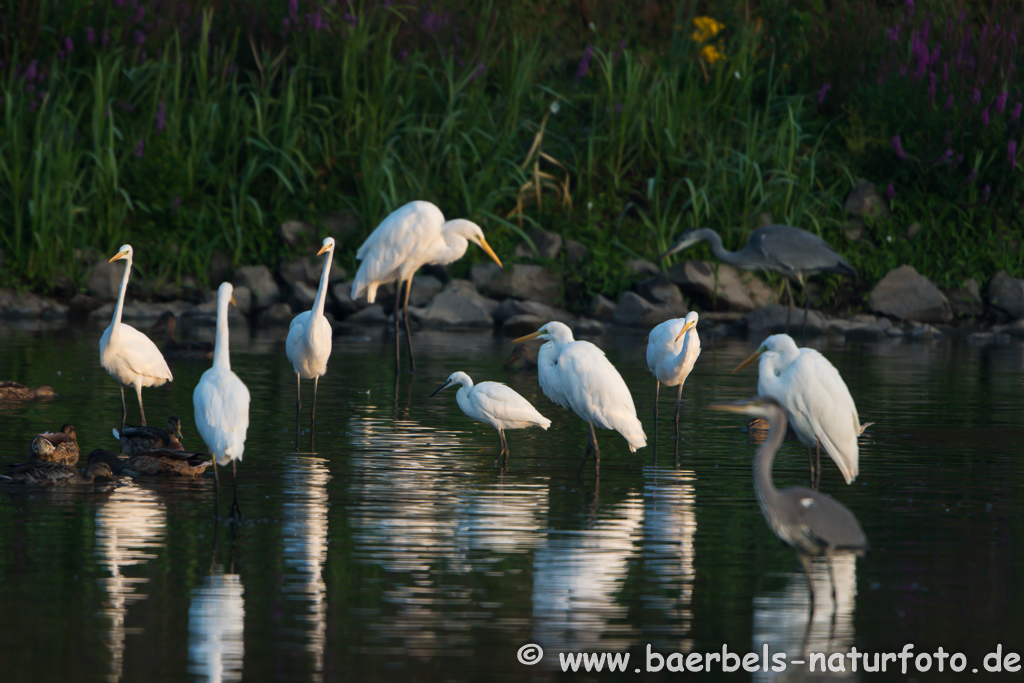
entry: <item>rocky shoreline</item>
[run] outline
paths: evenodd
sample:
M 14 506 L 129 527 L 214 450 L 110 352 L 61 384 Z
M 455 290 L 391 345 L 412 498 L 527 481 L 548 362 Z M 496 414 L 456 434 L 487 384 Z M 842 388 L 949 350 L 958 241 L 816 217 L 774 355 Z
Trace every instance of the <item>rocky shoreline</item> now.
M 411 324 L 418 329 L 463 330 L 495 330 L 510 338 L 529 333 L 552 319 L 568 323 L 579 336 L 598 336 L 609 326 L 649 330 L 666 319 L 684 316 L 692 307 L 701 312 L 701 336 L 743 337 L 784 331 L 789 310 L 759 275 L 724 264 L 692 260 L 679 263 L 664 272 L 653 262 L 636 260 L 626 264 L 638 281 L 615 302 L 596 294 L 584 312 L 573 313 L 559 307 L 565 289 L 562 276 L 541 264 L 558 259 L 572 268 L 588 259 L 587 247 L 551 232 L 535 231 L 514 250 L 515 262 L 501 269 L 494 263 L 475 263 L 468 279 L 449 279 L 443 268 L 426 268 L 414 278 L 409 311 Z M 840 336 L 852 341 L 873 341 L 904 337 L 915 341 L 953 336 L 977 345 L 1007 343 L 1013 338 L 1024 338 L 1024 281 L 999 272 L 983 287 L 973 280 L 961 289 L 944 292 L 908 265 L 894 269 L 873 286 L 863 303 L 866 311 L 840 317 L 811 309 L 806 318 L 806 335 Z M 261 328 L 287 326 L 295 314 L 311 308 L 322 269 L 312 238 L 316 232 L 285 230 L 295 222 L 282 226 L 281 239 L 292 247 L 307 247 L 311 255 L 281 262 L 276 272 L 265 266 L 245 266 L 233 271 L 212 258 L 210 281 L 231 280 L 237 305 L 230 313 L 234 322 L 247 321 Z M 41 320 L 56 323 L 83 319 L 104 328 L 110 322 L 124 267 L 100 259 L 90 267 L 86 289 L 64 300 L 0 289 L 0 319 Z M 187 326 L 215 325 L 216 291 L 201 291 L 192 280 L 175 287 L 133 279 L 123 313 L 124 320 L 145 326 L 169 309 Z M 342 267 L 334 263 L 329 278 L 331 295 L 325 312 L 336 332 L 367 326 L 389 325 L 394 299 L 394 285 L 380 288 L 375 305 L 350 299 L 351 281 Z M 799 331 L 804 311 L 794 307 L 789 331 Z

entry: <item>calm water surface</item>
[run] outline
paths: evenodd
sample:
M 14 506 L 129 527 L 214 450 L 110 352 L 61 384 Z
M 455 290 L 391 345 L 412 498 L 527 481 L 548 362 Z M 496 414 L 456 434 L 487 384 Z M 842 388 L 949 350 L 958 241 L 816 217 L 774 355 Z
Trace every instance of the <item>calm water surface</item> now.
M 294 376 L 284 354 L 284 332 L 253 331 L 232 327 L 232 366 L 252 392 L 250 431 L 237 485 L 245 523 L 237 533 L 214 521 L 214 479 L 145 480 L 86 490 L 0 490 L 0 639 L 5 681 L 31 681 L 434 680 L 554 680 L 560 651 L 630 652 L 629 671 L 644 666 L 647 645 L 657 652 L 760 651 L 802 653 L 893 652 L 912 642 L 916 653 L 942 648 L 966 654 L 969 674 L 996 645 L 1024 654 L 1021 581 L 1024 527 L 1021 406 L 1024 346 L 977 348 L 951 342 L 848 344 L 814 341 L 846 378 L 864 421 L 874 421 L 861 443 L 861 476 L 849 487 L 831 462 L 825 464 L 821 487 L 855 511 L 873 547 L 869 557 L 835 562 L 838 608 L 830 608 L 825 565 L 814 567 L 821 605 L 810 621 L 806 584 L 795 555 L 772 536 L 754 500 L 750 467 L 754 449 L 736 418 L 706 410 L 706 404 L 754 394 L 757 371 L 730 374 L 761 340 L 704 340 L 704 351 L 684 391 L 683 442 L 673 458 L 670 393 L 663 392 L 659 461 L 650 447 L 630 455 L 621 436 L 601 431 L 602 474 L 575 475 L 586 437 L 585 423 L 543 397 L 534 372 L 506 372 L 507 341 L 484 333 L 418 334 L 419 374 L 394 377 L 391 343 L 381 331 L 336 336 L 329 371 L 319 389 L 317 454 L 294 454 Z M 22 460 L 32 434 L 74 422 L 83 450 L 117 447 L 109 431 L 119 422 L 118 385 L 98 366 L 99 327 L 39 329 L 6 323 L 0 329 L 0 378 L 55 386 L 63 399 L 0 409 L 0 460 Z M 504 475 L 493 467 L 498 435 L 460 413 L 452 390 L 427 398 L 454 370 L 509 383 L 554 421 L 551 428 L 509 432 L 510 468 Z M 192 415 L 191 393 L 207 362 L 177 362 L 173 384 L 143 392 L 151 425 L 170 413 L 182 416 L 186 446 L 202 450 Z M 654 380 L 645 369 L 643 335 L 610 335 L 596 340 L 626 378 L 650 438 Z M 774 470 L 778 485 L 807 484 L 806 457 L 798 443 L 787 442 Z M 796 665 L 785 672 L 721 674 L 715 679 L 808 680 L 822 677 Z M 517 662 L 517 650 L 528 642 L 543 646 L 545 661 L 531 668 Z M 849 670 L 825 676 L 847 681 L 879 677 Z M 952 679 L 933 670 L 918 680 Z M 129 422 L 138 410 L 129 397 Z

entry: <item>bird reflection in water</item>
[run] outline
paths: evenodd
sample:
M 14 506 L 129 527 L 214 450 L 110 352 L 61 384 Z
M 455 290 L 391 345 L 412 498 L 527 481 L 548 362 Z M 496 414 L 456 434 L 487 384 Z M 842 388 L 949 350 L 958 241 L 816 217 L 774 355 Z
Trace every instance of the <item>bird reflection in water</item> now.
M 244 645 L 243 637 L 245 611 L 241 578 L 238 574 L 224 573 L 223 567 L 215 566 L 211 572 L 191 593 L 188 628 L 188 671 L 196 680 L 217 683 L 242 680 Z
M 286 471 L 283 476 L 285 502 L 283 508 L 283 553 L 285 565 L 296 573 L 285 576 L 283 592 L 291 599 L 308 601 L 308 609 L 301 619 L 309 636 L 304 649 L 311 654 L 315 681 L 323 681 L 323 668 L 327 610 L 326 587 L 322 574 L 322 570 L 327 557 L 328 529 L 328 494 L 326 486 L 331 477 L 324 458 L 292 457 L 285 460 Z
M 166 509 L 155 492 L 130 483 L 114 489 L 106 501 L 99 506 L 96 515 L 96 551 L 100 558 L 100 563 L 110 574 L 98 581 L 107 594 L 101 611 L 111 620 L 106 642 L 112 664 L 107 679 L 114 683 L 121 680 L 126 636 L 125 619 L 129 605 L 148 597 L 141 591 L 149 578 L 126 576 L 123 571 L 126 567 L 141 565 L 154 558 L 156 549 L 163 547 L 166 530 Z

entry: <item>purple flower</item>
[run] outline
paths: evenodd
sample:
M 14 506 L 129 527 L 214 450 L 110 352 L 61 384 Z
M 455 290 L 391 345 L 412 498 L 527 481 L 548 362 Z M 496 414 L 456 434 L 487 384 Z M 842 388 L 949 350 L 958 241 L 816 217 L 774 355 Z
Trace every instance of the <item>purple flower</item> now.
M 292 20 L 298 20 L 298 0 L 289 0 L 288 7 L 289 15 Z
M 86 28 L 86 39 L 88 44 L 93 44 L 95 40 L 95 32 L 94 28 L 90 26 Z
M 895 152 L 898 158 L 902 160 L 906 160 L 906 155 L 902 147 L 901 141 L 899 135 L 892 137 L 892 145 Z
M 161 100 L 158 104 L 156 115 L 156 120 L 155 125 L 158 132 L 162 132 L 165 127 L 165 106 L 163 101 Z
M 953 158 L 953 150 L 948 148 L 941 157 L 940 161 L 947 164 L 952 162 Z
M 934 103 L 936 96 L 936 87 L 937 77 L 935 72 L 929 72 L 928 76 L 929 84 L 928 91 L 930 100 Z
M 906 8 L 908 17 L 913 17 L 915 9 L 914 0 L 906 0 Z
M 885 33 L 888 40 L 892 43 L 896 43 L 899 38 L 899 32 L 900 28 L 897 24 L 897 26 L 887 28 Z
M 409 54 L 408 50 L 403 50 L 399 52 L 399 57 L 401 61 L 405 61 L 408 58 Z
M 66 55 L 70 56 L 74 48 L 73 42 L 70 37 L 66 37 L 64 41 L 64 51 Z
M 315 31 L 320 32 L 324 27 L 324 21 L 319 9 L 315 12 L 307 15 L 307 22 L 313 29 Z
M 1016 166 L 1017 144 L 1015 140 L 1009 140 L 1007 148 L 1008 163 L 1012 168 Z
M 893 201 L 895 196 L 895 192 L 893 184 L 889 183 L 886 189 L 886 195 L 887 199 L 891 202 Z
M 999 112 L 1003 112 L 1008 98 L 1008 92 L 1004 91 L 997 96 L 995 104 L 996 110 Z
M 830 83 L 825 83 L 818 92 L 817 99 L 818 105 L 822 104 L 825 98 L 827 93 L 831 88 Z
M 1024 106 L 1024 103 L 1018 101 L 1015 105 L 1012 112 L 1012 119 L 1016 121 L 1020 118 L 1022 111 L 1022 106 Z
M 981 113 L 981 120 L 984 126 L 989 126 L 989 114 L 988 107 L 985 107 Z
M 979 104 L 981 99 L 981 93 L 979 88 L 973 88 L 971 94 L 971 100 L 972 104 Z
M 952 140 L 953 134 L 951 130 L 947 130 L 945 136 L 944 141 L 946 145 L 947 145 L 951 144 Z
M 135 153 L 136 157 L 141 158 L 143 157 L 145 144 L 144 139 L 139 139 L 136 148 Z
M 944 106 L 944 110 L 951 110 L 954 105 L 954 95 L 950 93 Z
M 146 8 L 143 6 L 139 6 L 136 14 L 134 19 L 135 23 L 141 23 L 144 19 Z
M 989 200 L 991 192 L 991 186 L 988 184 L 986 184 L 983 189 L 983 197 L 982 201 L 986 204 Z
M 574 82 L 577 83 L 585 77 L 589 69 L 590 62 L 594 51 L 593 45 L 588 45 L 584 52 L 583 56 L 580 61 L 574 77 Z
M 486 63 L 481 60 L 471 76 L 470 80 L 472 81 L 477 79 L 481 77 L 485 73 L 486 69 Z
M 137 45 L 141 45 L 145 42 L 146 38 L 144 33 L 140 30 L 135 30 L 133 34 L 134 41 Z
M 180 196 L 175 196 L 172 205 L 173 209 L 175 212 L 180 208 L 181 202 Z
M 973 183 L 976 178 L 977 174 L 977 169 L 972 169 L 967 178 L 967 183 L 969 184 Z
M 104 47 L 108 45 L 110 38 L 109 29 L 104 27 L 102 35 L 101 43 Z
M 37 60 L 31 60 L 23 75 L 23 78 L 28 81 L 36 80 L 37 72 Z

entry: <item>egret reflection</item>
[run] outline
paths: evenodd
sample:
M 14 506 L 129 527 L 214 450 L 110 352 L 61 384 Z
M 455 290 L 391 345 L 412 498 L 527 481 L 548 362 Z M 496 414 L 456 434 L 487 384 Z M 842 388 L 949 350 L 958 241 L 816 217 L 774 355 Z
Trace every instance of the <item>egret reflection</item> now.
M 192 590 L 188 627 L 188 671 L 196 680 L 217 683 L 242 680 L 242 670 L 244 651 L 244 593 L 240 576 L 236 574 L 224 574 L 222 567 L 215 567 L 212 573 L 203 579 L 199 586 Z
M 166 532 L 166 510 L 155 492 L 131 483 L 113 490 L 96 511 L 96 552 L 100 558 L 100 565 L 110 573 L 98 581 L 107 594 L 101 611 L 111 620 L 106 640 L 111 664 L 107 679 L 113 683 L 121 680 L 126 636 L 125 620 L 128 606 L 147 597 L 142 590 L 149 578 L 140 576 L 126 576 L 123 570 L 127 567 L 143 564 L 155 557 L 155 550 L 163 546 Z

